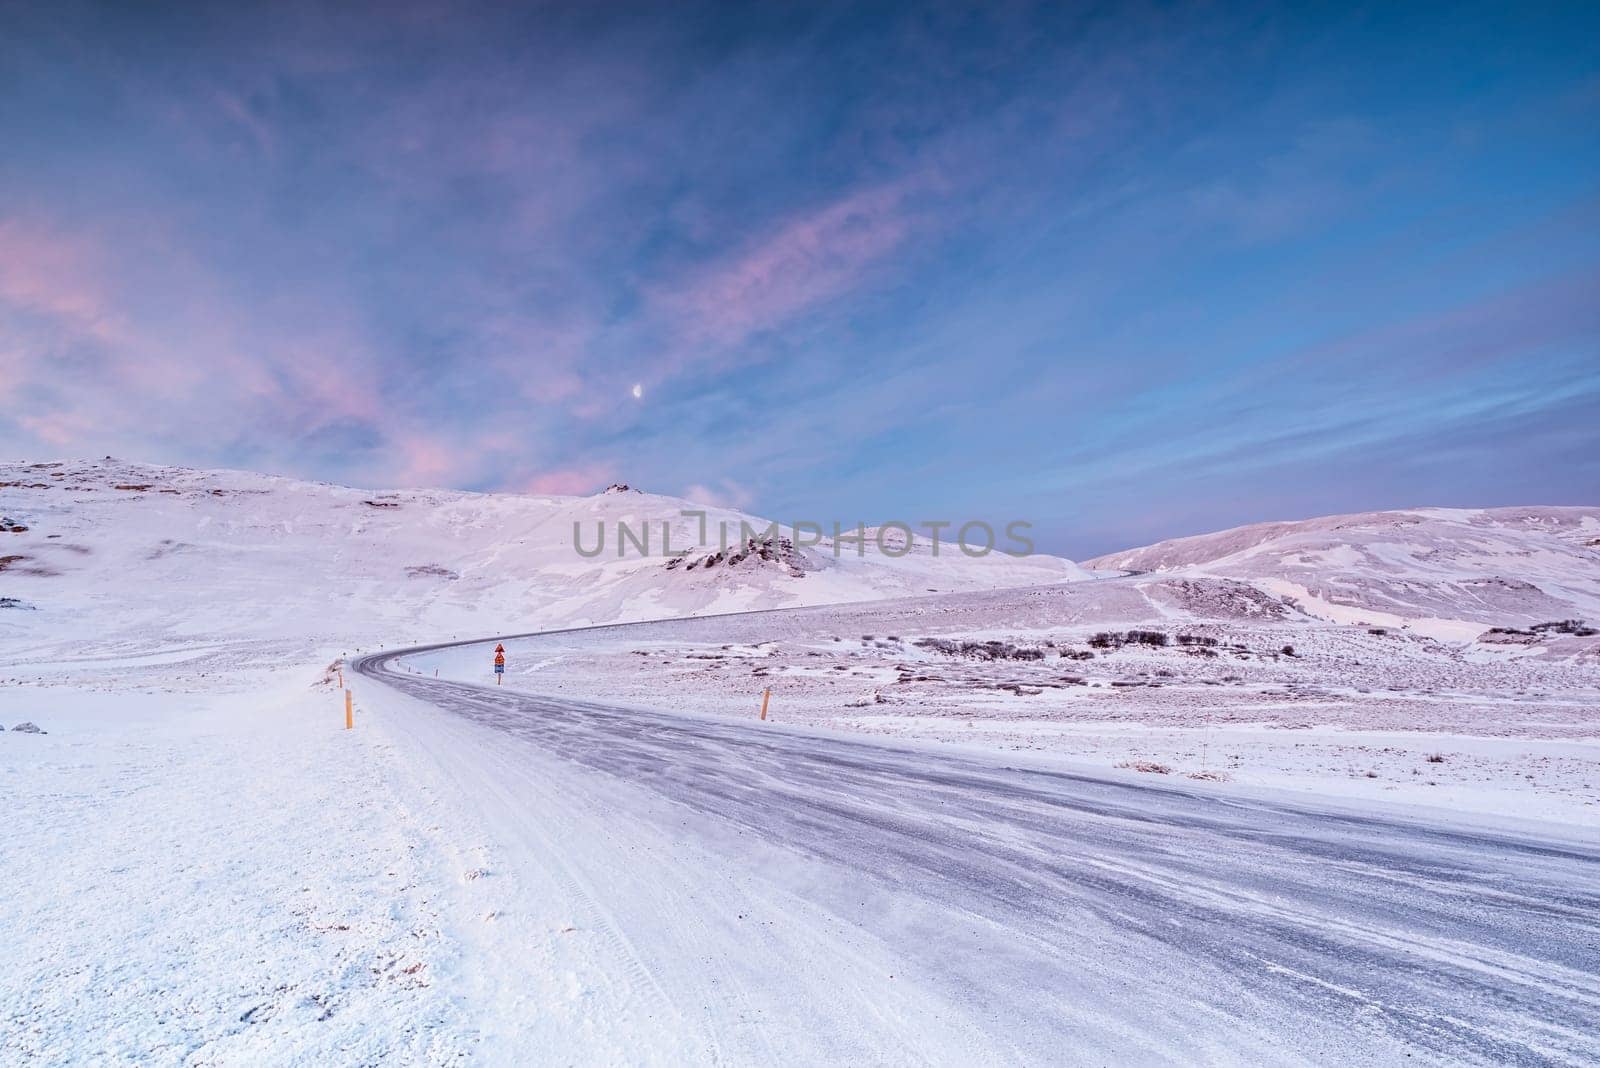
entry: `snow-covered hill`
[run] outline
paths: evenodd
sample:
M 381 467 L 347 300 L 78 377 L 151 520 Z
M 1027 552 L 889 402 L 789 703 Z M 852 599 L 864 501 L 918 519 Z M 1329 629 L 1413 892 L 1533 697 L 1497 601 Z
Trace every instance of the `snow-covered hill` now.
M 1333 516 L 1294 522 L 1265 523 L 1170 541 L 1088 560 L 1089 568 L 1235 578 L 1294 602 L 1306 613 L 1337 622 L 1401 626 L 1444 639 L 1472 639 L 1494 627 L 1514 629 L 1569 619 L 1600 620 L 1600 507 L 1522 507 L 1478 510 L 1432 508 Z
M 0 596 L 0 633 L 70 635 L 96 644 L 122 635 L 238 638 L 296 636 L 308 645 L 505 632 L 561 626 L 1059 582 L 1086 577 L 1076 565 L 1055 557 L 972 556 L 917 540 L 908 554 L 893 557 L 851 544 L 796 545 L 790 529 L 769 540 L 767 519 L 618 487 L 587 497 L 480 494 L 437 490 L 371 491 L 236 471 L 198 470 L 106 461 L 0 464 Z M 632 540 L 618 555 L 619 524 L 648 539 L 647 554 Z M 676 561 L 663 552 L 663 523 L 669 528 L 669 548 L 690 554 Z

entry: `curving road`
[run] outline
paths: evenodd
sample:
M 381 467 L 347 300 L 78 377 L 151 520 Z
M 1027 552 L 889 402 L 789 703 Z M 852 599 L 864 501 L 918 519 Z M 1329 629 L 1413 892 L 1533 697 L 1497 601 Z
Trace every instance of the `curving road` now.
M 1169 1060 L 1346 1063 L 1600 1064 L 1600 845 L 1523 839 L 1465 828 L 1012 766 L 1003 759 L 889 745 L 767 725 L 616 707 L 442 680 L 390 669 L 406 651 L 359 660 L 355 669 L 450 714 L 497 732 L 514 761 L 519 750 L 559 759 L 580 774 L 615 778 L 697 814 L 693 826 L 722 826 L 825 872 L 800 890 L 828 912 L 886 942 L 998 1060 L 1050 1063 Z

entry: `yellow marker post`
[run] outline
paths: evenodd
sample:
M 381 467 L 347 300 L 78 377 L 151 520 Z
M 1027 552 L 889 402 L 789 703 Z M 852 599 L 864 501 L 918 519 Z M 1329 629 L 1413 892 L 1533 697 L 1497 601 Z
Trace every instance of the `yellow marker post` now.
M 347 689 L 345 692 L 345 708 L 346 716 L 345 729 L 353 729 L 353 701 L 351 692 Z
M 768 703 L 769 703 L 771 690 L 767 687 L 764 691 L 760 714 L 760 719 L 764 721 L 767 719 Z

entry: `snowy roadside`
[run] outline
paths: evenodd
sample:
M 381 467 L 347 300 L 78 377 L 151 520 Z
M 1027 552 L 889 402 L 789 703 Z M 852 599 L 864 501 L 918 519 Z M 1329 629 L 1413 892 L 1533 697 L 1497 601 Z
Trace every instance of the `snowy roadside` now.
M 1223 793 L 1240 787 L 1287 789 L 1322 798 L 1592 827 L 1600 806 L 1600 671 L 1593 656 L 1527 656 L 1312 620 L 1142 618 L 1127 584 L 1089 584 L 647 624 L 508 640 L 507 686 L 534 692 L 750 719 L 771 689 L 769 716 L 775 722 L 1035 755 L 1075 762 L 1096 774 L 1186 782 Z M 414 670 L 472 682 L 490 680 L 487 648 L 458 647 L 406 658 Z M 1163 643 L 1102 641 L 1131 633 Z
M 0 724 L 32 720 L 49 733 L 0 735 L 0 782 L 4 783 L 6 830 L 0 841 L 0 911 L 9 934 L 0 944 L 0 1061 L 57 1063 L 132 1062 L 149 1064 L 370 1063 L 385 1058 L 447 1064 L 470 1054 L 480 1037 L 463 1019 L 453 978 L 463 966 L 440 888 L 458 874 L 431 834 L 408 771 L 380 730 L 344 731 L 339 701 L 331 689 L 310 687 L 318 672 L 310 665 L 247 671 L 209 692 L 190 683 L 166 685 L 147 663 L 133 685 L 77 663 L 63 669 L 63 684 L 0 687 Z
M 687 830 L 675 805 L 523 748 L 509 755 L 501 736 L 347 672 L 355 697 L 355 730 L 345 731 L 339 688 L 318 681 L 329 659 L 269 645 L 230 648 L 130 642 L 51 663 L 43 646 L 0 689 L 0 725 L 32 720 L 48 733 L 0 735 L 7 831 L 0 841 L 0 908 L 9 934 L 0 944 L 0 1063 L 132 1063 L 167 1065 L 379 1063 L 757 1063 L 806 1050 L 820 1058 L 889 1064 L 896 1050 L 970 1048 L 943 1001 L 897 979 L 893 953 L 794 895 L 792 887 L 820 877 L 708 823 Z M 220 675 L 218 662 L 231 658 L 253 666 Z

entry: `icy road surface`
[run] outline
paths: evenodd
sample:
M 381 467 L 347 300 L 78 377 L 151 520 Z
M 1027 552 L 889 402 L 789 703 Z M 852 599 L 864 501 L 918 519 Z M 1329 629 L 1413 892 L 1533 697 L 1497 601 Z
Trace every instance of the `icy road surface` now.
M 704 1042 L 665 1052 L 741 1063 L 778 1056 L 974 1063 L 1234 1062 L 1600 1064 L 1600 842 L 1539 840 L 1400 818 L 1008 765 L 1004 757 L 885 745 L 795 728 L 618 707 L 481 687 L 393 670 L 393 652 L 356 662 L 358 670 L 425 703 L 461 754 L 457 778 L 508 811 L 505 828 L 547 828 L 521 856 L 575 869 L 638 968 L 640 994 L 669 1004 L 638 1027 L 705 1029 Z M 580 857 L 550 858 L 549 828 L 586 783 L 620 783 L 597 813 L 605 828 L 577 838 Z M 732 887 L 761 884 L 815 907 L 775 934 L 736 925 Z M 827 989 L 883 960 L 894 1000 L 827 998 Z M 630 827 L 653 825 L 667 838 L 658 852 L 630 846 Z M 652 1060 L 633 1037 L 610 1053 Z M 741 966 L 704 980 L 713 956 Z M 689 857 L 719 855 L 723 867 Z

